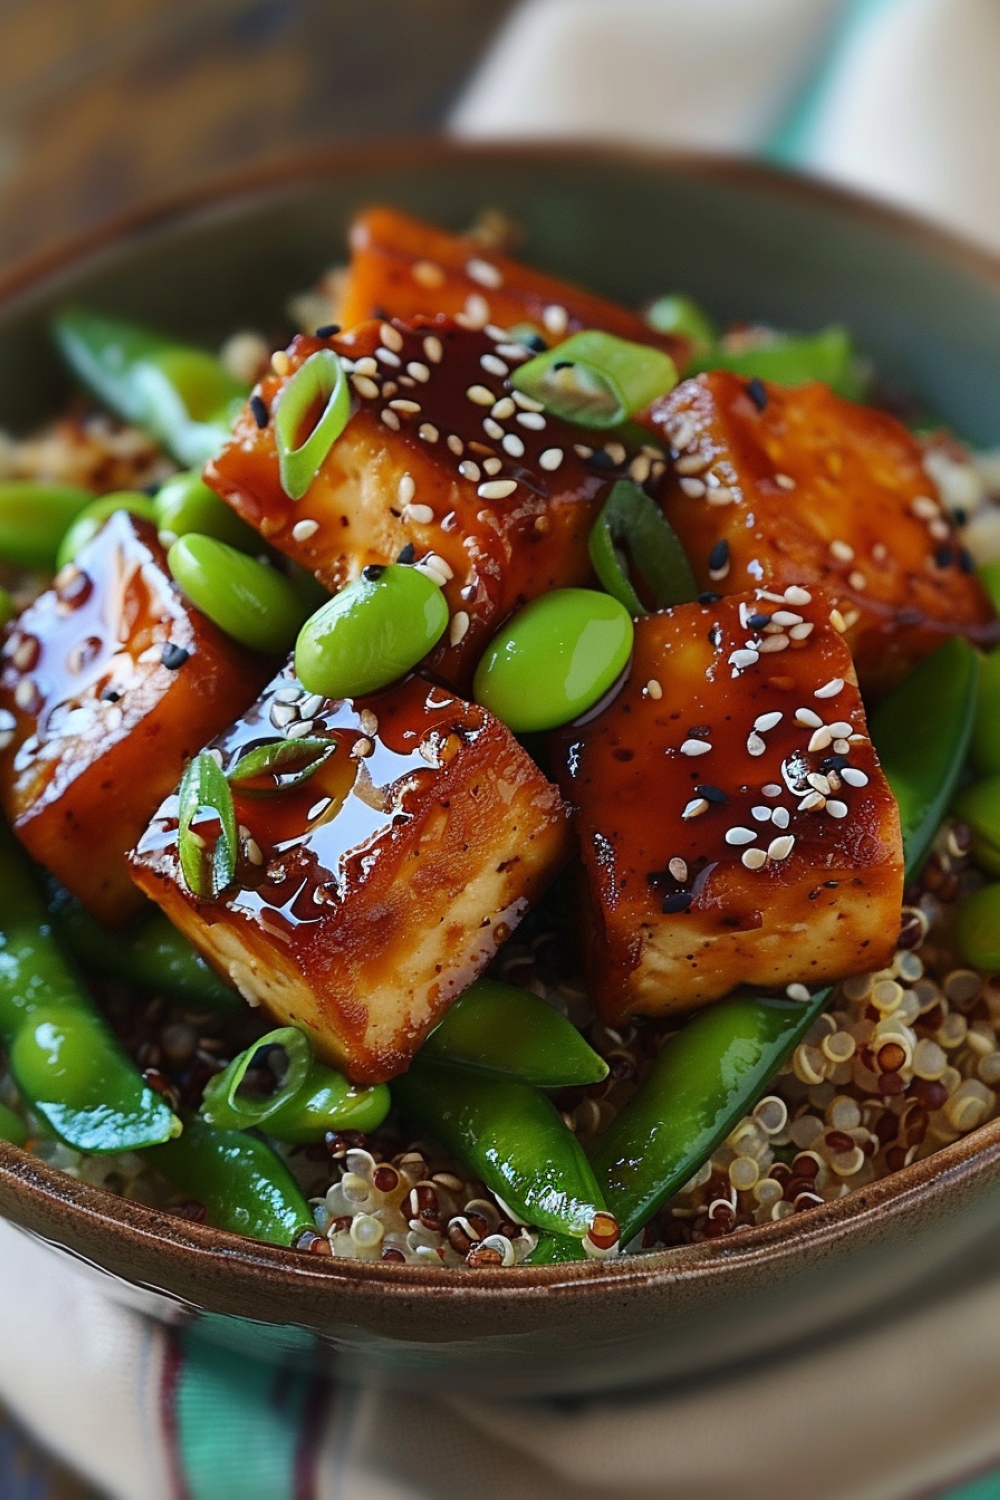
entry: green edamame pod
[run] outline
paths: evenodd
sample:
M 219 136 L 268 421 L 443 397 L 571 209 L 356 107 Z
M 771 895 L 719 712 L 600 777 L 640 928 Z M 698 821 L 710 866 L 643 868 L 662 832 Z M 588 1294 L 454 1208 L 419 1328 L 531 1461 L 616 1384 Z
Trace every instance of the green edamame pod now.
M 693 359 L 685 374 L 694 374 L 705 370 L 722 369 L 750 378 L 755 377 L 782 385 L 793 386 L 810 381 L 821 381 L 845 399 L 860 400 L 864 398 L 866 382 L 859 373 L 851 337 L 844 328 L 835 325 L 809 336 L 776 335 L 772 340 L 738 352 L 726 352 L 717 345 Z
M 250 648 L 270 655 L 286 651 L 293 641 L 304 619 L 304 609 L 291 583 L 274 568 L 214 538 L 191 533 L 179 539 L 169 548 L 168 561 L 171 574 L 193 603 L 225 633 Z
M 81 549 L 94 537 L 111 515 L 120 510 L 124 510 L 147 521 L 155 520 L 153 504 L 148 496 L 139 491 L 123 491 L 107 495 L 92 501 L 77 514 L 64 535 L 57 551 L 56 564 L 57 570 L 73 561 Z
M 193 1006 L 222 1011 L 242 1009 L 243 1002 L 236 991 L 223 983 L 192 945 L 158 908 L 137 918 L 124 929 L 110 933 L 100 925 L 69 892 L 51 882 L 48 906 L 57 937 L 85 970 L 115 978 Z
M 460 1066 L 546 1088 L 587 1085 L 602 1081 L 609 1072 L 607 1063 L 586 1042 L 576 1027 L 551 1005 L 532 992 L 485 978 L 477 980 L 450 1008 L 444 1018 L 423 1044 L 420 1057 L 445 1065 Z
M 223 1130 L 196 1118 L 187 1121 L 181 1137 L 143 1153 L 151 1165 L 183 1192 L 204 1205 L 208 1223 L 214 1227 L 279 1245 L 291 1245 L 303 1229 L 314 1227 L 314 1219 L 304 1195 L 285 1165 L 263 1138 L 241 1131 Z
M 592 1170 L 580 1146 L 551 1102 L 531 1085 L 431 1063 L 417 1057 L 407 1073 L 391 1082 L 393 1098 L 407 1115 L 462 1160 L 524 1222 L 581 1240 L 605 1205 Z
M 197 471 L 187 471 L 171 476 L 159 489 L 152 503 L 161 545 L 169 549 L 180 537 L 193 533 L 211 537 L 252 555 L 258 554 L 264 545 L 260 536 L 249 526 L 205 484 Z
M 927 658 L 881 702 L 870 721 L 871 738 L 899 807 L 908 880 L 918 873 L 938 829 L 965 762 L 973 729 L 980 661 L 974 649 L 962 637 L 953 637 Z
M 181 1127 L 166 1102 L 148 1086 L 98 1011 L 54 941 L 48 915 L 30 869 L 11 832 L 0 825 L 0 1037 L 9 1047 L 12 1074 L 29 1104 L 60 1138 L 80 1151 L 124 1151 L 169 1140 Z
M 390 1091 L 385 1084 L 363 1087 L 354 1085 L 338 1071 L 315 1061 L 299 1090 L 268 1117 L 263 1127 L 267 1135 L 288 1144 L 308 1144 L 322 1140 L 328 1131 L 356 1130 L 365 1133 L 375 1130 L 384 1122 L 391 1105 Z
M 232 377 L 212 354 L 127 322 L 77 309 L 66 311 L 55 320 L 54 333 L 61 352 L 79 379 L 115 414 L 150 434 L 182 465 L 198 468 L 217 453 L 227 438 L 236 414 L 248 394 L 247 387 Z
M 67 529 L 81 510 L 95 500 L 91 492 L 76 486 L 56 485 L 24 480 L 11 480 L 0 483 L 0 559 L 18 567 L 49 571 L 55 571 L 58 549 Z

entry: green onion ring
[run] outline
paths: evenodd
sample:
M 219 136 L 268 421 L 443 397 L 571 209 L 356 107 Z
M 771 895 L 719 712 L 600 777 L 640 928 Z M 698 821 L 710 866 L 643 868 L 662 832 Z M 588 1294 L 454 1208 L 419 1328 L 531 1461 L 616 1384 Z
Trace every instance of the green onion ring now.
M 678 374 L 672 358 L 660 349 L 624 340 L 599 330 L 583 330 L 515 369 L 510 377 L 513 388 L 541 403 L 548 411 L 566 420 L 600 430 L 615 427 L 636 414 L 677 384 Z
M 184 880 L 191 892 L 204 899 L 215 899 L 232 881 L 235 875 L 238 840 L 234 802 L 229 783 L 212 754 L 203 750 L 186 768 L 179 790 L 178 854 Z M 201 810 L 214 811 L 222 827 L 210 857 L 202 840 L 192 826 Z
M 225 1070 L 211 1079 L 205 1088 L 200 1114 L 213 1125 L 228 1129 L 246 1129 L 260 1124 L 298 1094 L 309 1075 L 313 1060 L 312 1048 L 306 1035 L 296 1027 L 282 1027 L 269 1032 L 233 1059 Z M 288 1061 L 284 1079 L 272 1094 L 260 1099 L 238 1093 L 248 1071 L 261 1051 L 279 1046 Z
M 591 561 L 603 587 L 636 617 L 647 614 L 629 576 L 629 563 L 642 578 L 657 610 L 693 601 L 698 591 L 691 565 L 678 538 L 653 499 L 631 480 L 621 480 L 614 485 L 591 531 L 589 545 Z
M 333 350 L 323 348 L 311 355 L 292 376 L 284 387 L 274 408 L 273 421 L 279 461 L 280 482 L 285 493 L 293 500 L 301 499 L 308 490 L 336 440 L 345 428 L 350 415 L 351 402 L 348 384 L 341 361 Z M 296 446 L 298 431 L 310 408 L 320 397 L 327 401 L 322 415 L 305 441 Z

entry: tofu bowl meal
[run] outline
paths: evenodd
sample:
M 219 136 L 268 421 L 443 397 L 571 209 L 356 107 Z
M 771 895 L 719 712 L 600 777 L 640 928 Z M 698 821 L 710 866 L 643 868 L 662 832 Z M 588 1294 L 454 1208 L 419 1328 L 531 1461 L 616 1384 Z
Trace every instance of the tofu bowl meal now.
M 910 1288 L 985 1231 L 1000 1205 L 1000 468 L 1000 270 L 974 253 L 872 206 L 752 168 L 611 154 L 431 146 L 312 161 L 151 213 L 11 278 L 0 300 L 0 1039 L 0 1213 L 100 1270 L 160 1317 L 194 1309 L 212 1334 L 240 1347 L 335 1359 L 346 1373 L 524 1392 L 605 1388 L 767 1350 Z

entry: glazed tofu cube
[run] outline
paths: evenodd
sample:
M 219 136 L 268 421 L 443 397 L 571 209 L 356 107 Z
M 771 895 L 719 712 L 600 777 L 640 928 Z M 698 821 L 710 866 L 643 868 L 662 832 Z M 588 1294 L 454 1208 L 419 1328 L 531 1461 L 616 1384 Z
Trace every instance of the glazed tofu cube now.
M 717 371 L 685 382 L 652 408 L 644 420 L 672 445 L 673 473 L 663 494 L 664 511 L 690 555 L 701 588 L 730 594 L 761 585 L 780 591 L 792 583 L 821 586 L 847 622 L 847 639 L 863 689 L 878 695 L 899 680 L 950 633 L 980 637 L 994 614 L 952 520 L 943 508 L 917 441 L 892 416 L 842 400 L 819 382 L 785 389 Z
M 589 580 L 588 532 L 610 486 L 623 471 L 624 450 L 612 442 L 610 455 L 588 431 L 542 414 L 537 405 L 508 390 L 507 372 L 528 355 L 524 348 L 441 320 L 421 326 L 373 323 L 327 342 L 352 363 L 355 410 L 304 497 L 295 503 L 282 489 L 272 423 L 261 428 L 249 408 L 239 421 L 232 441 L 207 471 L 207 479 L 250 525 L 334 590 L 359 574 L 364 565 L 392 562 L 401 554 L 432 570 L 442 583 L 451 611 L 451 628 L 429 663 L 437 676 L 465 688 L 485 644 L 507 613 L 550 588 L 583 584 Z M 294 372 L 323 342 L 299 337 L 288 353 L 289 372 Z M 270 375 L 255 393 L 270 413 L 288 376 Z
M 744 983 L 779 993 L 792 982 L 810 987 L 882 966 L 893 953 L 899 925 L 903 867 L 898 811 L 867 734 L 864 713 L 848 649 L 828 621 L 829 605 L 818 593 L 792 586 L 783 596 L 765 590 L 676 608 L 638 620 L 631 673 L 622 692 L 596 720 L 553 736 L 564 796 L 573 808 L 589 887 L 591 967 L 601 1014 L 612 1025 L 633 1014 L 662 1015 L 702 1006 Z
M 177 782 L 186 760 L 253 699 L 270 667 L 233 644 L 185 601 L 171 580 L 153 526 L 119 511 L 6 633 L 0 663 L 0 802 L 25 847 L 108 926 L 122 922 L 144 903 L 129 875 L 125 855 L 141 834 L 160 801 Z
M 350 229 L 351 259 L 346 285 L 336 316 L 345 328 L 371 318 L 402 318 L 443 313 L 461 320 L 466 327 L 478 329 L 490 324 L 506 329 L 525 323 L 532 324 L 550 345 L 583 328 L 598 328 L 630 340 L 654 344 L 670 353 L 682 368 L 689 352 L 688 340 L 656 333 L 632 311 L 489 249 L 473 236 L 450 234 L 392 209 L 373 207 L 360 214 Z
M 197 899 L 184 884 L 178 862 L 176 796 L 166 800 L 132 857 L 133 878 L 251 1004 L 261 1004 L 278 1020 L 306 1028 L 320 1053 L 362 1083 L 398 1075 L 447 1008 L 487 964 L 569 854 L 569 826 L 561 799 L 506 728 L 488 713 L 415 676 L 355 704 L 306 697 L 287 668 L 241 721 L 214 742 L 229 772 L 247 748 L 281 737 L 303 721 L 337 748 L 303 784 L 277 790 L 269 777 L 271 795 L 234 795 L 243 844 L 235 884 L 216 902 Z

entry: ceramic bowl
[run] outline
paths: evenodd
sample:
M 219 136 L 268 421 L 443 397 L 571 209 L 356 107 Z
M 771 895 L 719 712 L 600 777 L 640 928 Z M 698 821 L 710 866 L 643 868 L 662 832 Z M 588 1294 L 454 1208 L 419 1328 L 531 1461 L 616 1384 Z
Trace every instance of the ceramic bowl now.
M 170 203 L 14 270 L 0 288 L 0 426 L 24 426 L 59 408 L 67 387 L 44 330 L 49 310 L 70 298 L 211 342 L 242 326 L 281 327 L 284 299 L 344 255 L 346 225 L 357 206 L 381 199 L 458 228 L 488 204 L 502 207 L 524 225 L 528 259 L 632 304 L 663 290 L 686 289 L 724 320 L 744 317 L 802 329 L 843 321 L 889 380 L 899 379 L 976 443 L 1000 443 L 1000 264 L 923 225 L 841 193 L 755 167 L 655 155 L 541 148 L 487 149 L 431 144 L 308 158 Z M 528 1393 L 586 1391 L 681 1375 L 776 1347 L 870 1310 L 971 1245 L 1000 1218 L 1000 1120 L 932 1156 L 832 1205 L 696 1246 L 597 1263 L 478 1273 L 311 1258 L 190 1224 L 80 1184 L 7 1145 L 0 1146 L 0 1214 L 107 1276 L 108 1289 L 163 1318 L 199 1318 L 209 1334 L 245 1350 L 331 1360 L 342 1373 L 413 1385 Z

